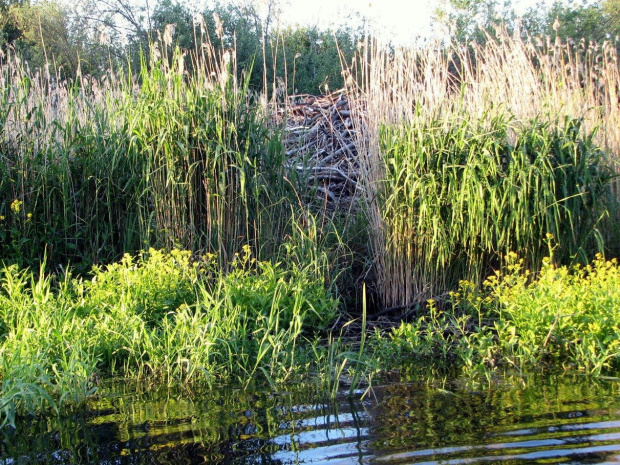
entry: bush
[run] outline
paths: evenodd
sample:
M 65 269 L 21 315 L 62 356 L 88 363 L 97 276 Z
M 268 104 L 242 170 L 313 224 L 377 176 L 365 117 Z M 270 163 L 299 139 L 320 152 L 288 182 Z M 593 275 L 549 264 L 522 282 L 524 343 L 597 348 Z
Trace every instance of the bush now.
M 616 260 L 606 261 L 600 255 L 588 266 L 556 267 L 549 258 L 545 259 L 541 271 L 531 283 L 528 271 L 523 269 L 523 262 L 512 254 L 505 272 L 490 277 L 485 284 L 493 304 L 499 342 L 506 357 L 521 365 L 534 365 L 541 361 L 552 361 L 562 363 L 596 375 L 620 367 L 620 270 Z
M 311 337 L 335 316 L 338 302 L 326 290 L 324 277 L 312 267 L 286 266 L 252 259 L 247 246 L 227 270 L 219 268 L 213 254 L 194 261 L 188 251 L 163 252 L 152 249 L 135 257 L 126 256 L 118 263 L 102 268 L 94 268 L 91 281 L 67 276 L 57 283 L 41 269 L 38 278 L 31 271 L 20 271 L 15 265 L 0 269 L 0 327 L 2 331 L 0 350 L 0 372 L 3 382 L 0 400 L 0 411 L 5 421 L 12 422 L 16 413 L 50 408 L 57 410 L 78 405 L 94 392 L 98 376 L 114 374 L 164 384 L 208 384 L 215 380 L 234 380 L 245 384 L 259 379 L 279 383 L 306 369 L 309 361 L 298 349 L 306 334 Z

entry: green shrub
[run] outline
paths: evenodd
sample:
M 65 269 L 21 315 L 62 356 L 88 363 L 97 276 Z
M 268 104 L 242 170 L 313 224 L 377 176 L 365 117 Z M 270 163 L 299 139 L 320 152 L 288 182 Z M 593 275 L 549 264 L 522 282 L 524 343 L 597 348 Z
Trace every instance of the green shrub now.
M 59 410 L 80 405 L 96 388 L 97 377 L 114 374 L 142 380 L 147 383 L 182 384 L 208 384 L 215 380 L 232 380 L 246 384 L 258 380 L 280 383 L 309 368 L 308 352 L 299 350 L 306 337 L 313 338 L 318 329 L 326 327 L 335 316 L 338 302 L 329 294 L 324 276 L 316 273 L 314 264 L 288 266 L 253 259 L 248 245 L 227 270 L 219 267 L 213 254 L 195 260 L 185 251 L 164 252 L 152 249 L 135 257 L 126 255 L 121 261 L 103 268 L 94 267 L 91 280 L 67 276 L 57 282 L 41 269 L 37 278 L 31 271 L 20 271 L 16 265 L 0 269 L 0 378 L 3 382 L 0 397 L 0 413 L 5 421 L 12 422 L 17 413 L 46 409 Z
M 423 367 L 427 372 L 454 373 L 454 370 L 464 370 L 472 375 L 488 374 L 496 365 L 499 351 L 495 343 L 496 338 L 491 328 L 479 325 L 477 319 L 471 314 L 444 311 L 437 308 L 435 303 L 432 299 L 427 305 L 425 314 L 410 322 L 403 322 L 392 330 L 387 337 L 377 333 L 372 343 L 377 349 L 378 356 L 384 359 L 387 366 L 418 370 Z
M 126 253 L 120 261 L 104 267 L 96 266 L 91 270 L 92 279 L 84 281 L 77 281 L 77 289 L 83 299 L 83 314 L 107 312 L 116 307 L 122 306 L 145 321 L 154 324 L 160 321 L 169 312 L 174 312 L 183 304 L 193 305 L 197 299 L 196 288 L 200 275 L 204 270 L 200 268 L 199 262 L 191 260 L 191 254 L 187 251 L 173 250 L 168 253 L 153 248 L 134 257 Z
M 549 361 L 565 364 L 593 374 L 619 369 L 620 364 L 620 270 L 616 260 L 606 261 L 600 255 L 588 266 L 556 267 L 549 258 L 545 259 L 541 270 L 532 281 L 529 272 L 523 269 L 523 262 L 514 255 L 509 255 L 509 262 L 505 272 L 490 277 L 485 284 L 493 303 L 499 343 L 506 357 L 521 365 L 534 365 L 540 361 Z

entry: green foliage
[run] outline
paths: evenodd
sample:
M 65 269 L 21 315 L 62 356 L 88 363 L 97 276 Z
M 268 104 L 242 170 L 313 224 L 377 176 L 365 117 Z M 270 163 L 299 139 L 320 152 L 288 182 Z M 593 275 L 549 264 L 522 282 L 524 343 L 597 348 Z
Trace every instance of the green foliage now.
M 43 275 L 42 271 L 39 277 L 35 278 L 33 273 L 18 270 L 16 266 L 2 268 L 0 279 L 0 300 L 2 337 L 0 351 L 0 374 L 2 381 L 1 407 L 2 423 L 13 422 L 16 414 L 50 409 L 58 411 L 69 406 L 78 406 L 94 392 L 92 378 L 96 369 L 97 359 L 92 349 L 93 338 L 81 320 L 73 317 L 75 313 L 66 291 L 54 293 L 51 278 Z M 68 282 L 60 283 L 63 290 Z
M 503 0 L 441 0 L 435 10 L 435 22 L 442 26 L 453 44 L 462 44 L 473 42 L 484 44 L 490 36 L 494 36 L 494 29 L 499 26 L 513 28 L 516 16 L 510 2 Z
M 21 35 L 22 32 L 15 23 L 11 10 L 14 8 L 24 6 L 24 4 L 28 5 L 29 1 L 17 0 L 0 0 L 0 44 L 4 49 L 6 43 L 10 43 Z
M 157 2 L 153 13 L 151 19 L 154 31 L 160 31 L 160 33 L 165 30 L 166 25 L 171 24 L 175 24 L 175 45 L 187 50 L 196 50 L 196 44 L 195 37 L 201 33 L 194 30 L 194 22 L 190 11 L 184 4 L 167 0 L 162 0 Z
M 335 302 L 324 298 L 325 290 L 323 284 L 317 285 L 315 272 L 309 272 L 310 262 L 304 264 L 305 268 L 301 268 L 297 264 L 289 262 L 290 269 L 285 270 L 268 262 L 262 262 L 250 257 L 248 247 L 242 256 L 237 256 L 234 262 L 232 271 L 227 275 L 221 292 L 229 298 L 231 306 L 252 309 L 248 316 L 252 326 L 256 323 L 260 324 L 261 319 L 271 314 L 274 305 L 281 309 L 278 317 L 290 322 L 294 315 L 304 314 L 309 328 L 324 329 L 325 325 L 332 321 L 336 314 Z M 246 270 L 255 270 L 255 273 L 250 273 Z
M 605 167 L 603 152 L 593 144 L 593 134 L 582 135 L 579 121 L 567 119 L 556 127 L 539 119 L 522 124 L 502 115 L 474 120 L 464 117 L 447 121 L 437 120 L 426 123 L 421 118 L 406 126 L 383 126 L 380 137 L 385 166 L 385 178 L 381 186 L 380 209 L 384 223 L 387 250 L 394 267 L 403 269 L 402 289 L 394 289 L 394 303 L 410 303 L 415 296 L 433 296 L 454 288 L 460 278 L 480 283 L 490 268 L 498 263 L 499 257 L 513 250 L 522 250 L 528 267 L 538 267 L 546 250 L 545 235 L 550 231 L 561 245 L 557 252 L 557 259 L 566 261 L 577 255 L 585 262 L 591 247 L 599 247 L 597 225 L 608 212 L 610 171 Z
M 576 41 L 583 40 L 601 43 L 607 39 L 617 43 L 617 38 L 620 34 L 620 8 L 617 0 L 582 1 L 564 0 L 557 0 L 551 3 L 542 1 L 531 7 L 518 19 L 511 2 L 497 0 L 445 0 L 436 8 L 435 21 L 443 26 L 453 43 L 464 44 L 470 42 L 485 43 L 489 37 L 496 38 L 495 29 L 499 26 L 506 27 L 511 33 L 516 30 L 529 37 L 547 36 Z
M 32 69 L 44 69 L 51 65 L 53 73 L 65 78 L 74 78 L 79 71 L 84 73 L 97 72 L 97 64 L 101 63 L 99 48 L 93 44 L 84 28 L 83 18 L 75 18 L 68 5 L 52 0 L 39 2 L 12 2 L 0 15 L 0 50 L 8 51 L 9 47 L 17 51 Z M 106 61 L 104 57 L 103 67 Z
M 411 322 L 404 322 L 392 330 L 387 336 L 377 332 L 371 342 L 385 365 L 392 367 L 402 365 L 403 369 L 425 367 L 432 372 L 447 373 L 458 370 L 473 377 L 487 375 L 494 370 L 500 352 L 495 342 L 495 335 L 491 328 L 481 325 L 481 321 L 473 315 L 456 311 L 444 311 L 436 307 L 435 301 L 429 300 L 425 313 Z
M 433 301 L 429 302 L 426 314 L 411 323 L 403 323 L 386 337 L 379 335 L 373 339 L 373 344 L 388 364 L 411 363 L 417 366 L 431 365 L 443 370 L 455 367 L 472 376 L 486 376 L 499 366 L 520 371 L 563 367 L 567 370 L 574 369 L 596 376 L 606 373 L 615 375 L 620 365 L 620 336 L 618 329 L 620 322 L 620 270 L 616 260 L 606 261 L 600 255 L 588 266 L 555 267 L 549 257 L 545 259 L 541 271 L 534 275 L 524 268 L 524 261 L 512 253 L 507 256 L 504 267 L 486 280 L 481 292 L 471 282 L 461 281 L 458 291 L 450 293 L 449 302 L 443 310 L 436 308 Z
M 246 384 L 262 380 L 271 384 L 280 383 L 305 370 L 312 359 L 299 349 L 301 342 L 329 323 L 335 315 L 337 302 L 326 290 L 324 276 L 316 274 L 315 266 L 291 267 L 255 260 L 247 246 L 231 265 L 230 271 L 219 268 L 213 255 L 191 261 L 190 253 L 176 250 L 166 253 L 152 249 L 135 257 L 126 256 L 118 263 L 94 269 L 90 281 L 67 275 L 57 283 L 41 269 L 37 278 L 32 272 L 19 270 L 15 265 L 3 268 L 0 284 L 0 375 L 2 382 L 0 409 L 3 421 L 13 423 L 16 414 L 51 409 L 57 411 L 78 406 L 95 392 L 98 376 L 115 374 L 149 383 L 205 385 L 215 380 L 234 380 Z
M 256 2 L 234 3 L 217 3 L 201 12 L 194 23 L 191 12 L 185 4 L 169 0 L 163 0 L 157 3 L 152 16 L 151 38 L 161 36 L 169 23 L 174 25 L 173 45 L 187 51 L 186 68 L 191 69 L 193 65 L 191 58 L 192 53 L 207 45 L 232 50 L 240 77 L 244 75 L 251 89 L 270 93 L 275 92 L 275 96 L 281 98 L 284 92 L 317 94 L 342 88 L 344 84 L 341 72 L 341 59 L 350 62 L 354 53 L 354 44 L 360 33 L 344 27 L 333 30 L 322 30 L 315 27 L 291 27 L 276 29 L 277 17 L 263 16 Z M 271 0 L 266 6 L 275 16 L 281 2 Z M 134 53 L 133 65 L 138 66 L 138 57 Z M 148 49 L 152 44 L 142 43 L 141 48 Z M 137 44 L 133 44 L 130 49 L 137 50 Z
M 620 270 L 615 259 L 607 262 L 600 255 L 588 266 L 556 267 L 549 258 L 545 260 L 542 269 L 532 282 L 521 260 L 514 254 L 509 256 L 505 272 L 491 276 L 485 284 L 493 304 L 499 341 L 505 356 L 520 366 L 535 365 L 541 361 L 555 361 L 595 374 L 618 368 L 620 360 L 620 336 L 618 329 L 620 322 Z
M 278 52 L 277 67 L 278 65 L 277 75 L 285 80 L 288 94 L 307 93 L 311 94 L 326 93 L 343 88 L 344 82 L 342 75 L 342 61 L 349 64 L 354 56 L 356 36 L 353 31 L 342 29 L 334 31 L 314 28 L 289 28 L 279 32 L 279 38 L 282 45 Z
M 77 87 L 60 81 L 54 90 L 45 78 L 29 73 L 16 59 L 2 69 L 1 79 L 5 86 L 0 158 L 0 230 L 4 240 L 0 244 L 0 258 L 33 266 L 46 254 L 51 265 L 69 261 L 86 264 L 108 261 L 151 245 L 205 250 L 217 254 L 224 264 L 245 244 L 253 243 L 265 253 L 273 252 L 281 241 L 288 214 L 287 198 L 295 199 L 289 183 L 282 183 L 284 172 L 279 134 L 269 131 L 259 106 L 249 102 L 247 82 L 237 83 L 233 65 L 226 54 L 210 50 L 196 60 L 192 78 L 186 79 L 181 52 L 167 49 L 164 56 L 142 61 L 140 89 L 134 87 L 132 74 L 110 75 L 104 82 L 83 79 Z M 10 211 L 14 200 L 22 203 L 20 212 Z
M 604 0 L 595 2 L 565 2 L 555 1 L 551 5 L 539 4 L 527 11 L 523 18 L 523 27 L 531 36 L 546 35 L 552 37 L 558 37 L 564 40 L 571 39 L 575 41 L 585 40 L 587 42 L 592 41 L 600 43 L 607 40 L 620 46 L 617 42 L 620 35 L 620 6 L 617 0 Z
M 199 268 L 199 263 L 190 261 L 190 252 L 174 249 L 169 254 L 159 250 L 151 249 L 147 252 L 141 252 L 136 258 L 126 253 L 120 261 L 103 267 L 96 266 L 91 270 L 92 279 L 79 283 L 79 295 L 85 299 L 82 310 L 85 315 L 95 312 L 110 311 L 121 306 L 150 324 L 157 324 L 168 312 L 173 312 L 183 304 L 193 305 L 197 298 L 195 288 L 202 272 Z

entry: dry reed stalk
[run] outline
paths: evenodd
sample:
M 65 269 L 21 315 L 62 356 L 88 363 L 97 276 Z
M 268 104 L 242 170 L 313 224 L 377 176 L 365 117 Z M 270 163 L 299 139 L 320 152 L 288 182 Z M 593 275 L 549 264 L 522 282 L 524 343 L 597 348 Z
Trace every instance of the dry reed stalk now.
M 269 175 L 274 179 L 282 168 L 281 160 L 268 167 L 275 159 L 276 143 L 271 144 L 259 109 L 249 101 L 247 83 L 238 81 L 234 53 L 228 50 L 216 50 L 207 40 L 194 53 L 189 72 L 185 54 L 164 43 L 153 44 L 151 57 L 143 58 L 138 76 L 127 70 L 107 73 L 99 80 L 79 75 L 74 82 L 65 82 L 46 71 L 32 71 L 14 54 L 0 63 L 0 143 L 2 147 L 0 177 L 0 214 L 5 216 L 13 199 L 24 203 L 20 221 L 14 214 L 7 229 L 16 245 L 33 240 L 26 214 L 30 212 L 40 234 L 35 239 L 46 248 L 71 248 L 58 253 L 79 255 L 79 261 L 98 261 L 111 259 L 121 252 L 151 245 L 205 249 L 220 252 L 223 262 L 248 241 L 258 241 L 257 229 L 263 225 L 255 215 L 264 211 L 258 203 L 277 204 L 266 195 L 277 195 L 262 184 Z M 51 234 L 56 246 L 47 246 Z M 265 221 L 272 229 L 276 222 Z
M 411 237 L 412 231 L 403 231 L 400 239 L 394 237 L 392 212 L 381 203 L 383 182 L 386 178 L 386 165 L 380 147 L 380 135 L 382 127 L 406 125 L 420 128 L 425 122 L 442 121 L 446 128 L 463 118 L 485 125 L 492 124 L 493 118 L 508 115 L 520 126 L 538 118 L 551 122 L 563 122 L 563 116 L 582 119 L 581 129 L 584 135 L 598 129 L 595 142 L 605 149 L 611 161 L 617 163 L 620 159 L 620 80 L 616 50 L 613 44 L 607 42 L 601 45 L 562 43 L 558 40 L 538 39 L 527 41 L 501 33 L 498 41 L 490 39 L 485 45 L 458 46 L 447 50 L 439 47 L 420 50 L 399 49 L 394 52 L 376 42 L 366 44 L 349 72 L 357 72 L 357 87 L 350 89 L 352 109 L 362 116 L 357 132 L 357 142 L 361 168 L 361 182 L 364 188 L 372 236 L 376 277 L 380 293 L 386 306 L 408 304 L 431 297 L 437 289 L 444 289 L 445 274 L 429 274 L 416 261 L 420 256 L 415 244 L 402 241 L 402 237 Z M 401 226 L 407 228 L 406 219 Z

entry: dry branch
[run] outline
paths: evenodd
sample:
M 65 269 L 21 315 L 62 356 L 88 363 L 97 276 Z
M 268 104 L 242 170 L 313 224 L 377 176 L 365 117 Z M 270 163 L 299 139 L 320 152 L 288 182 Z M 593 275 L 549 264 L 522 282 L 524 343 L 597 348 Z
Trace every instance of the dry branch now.
M 289 102 L 279 109 L 279 114 L 285 119 L 284 140 L 288 167 L 297 171 L 303 181 L 307 183 L 312 196 L 306 199 L 311 204 L 318 200 L 318 205 L 325 205 L 330 210 L 348 210 L 356 207 L 355 200 L 358 194 L 359 165 L 354 137 L 354 126 L 347 96 L 344 90 L 327 95 L 320 96 L 306 95 L 297 95 L 289 97 Z

